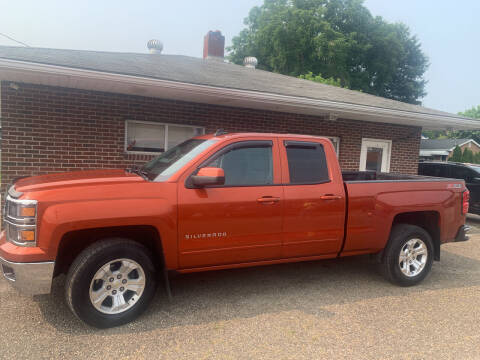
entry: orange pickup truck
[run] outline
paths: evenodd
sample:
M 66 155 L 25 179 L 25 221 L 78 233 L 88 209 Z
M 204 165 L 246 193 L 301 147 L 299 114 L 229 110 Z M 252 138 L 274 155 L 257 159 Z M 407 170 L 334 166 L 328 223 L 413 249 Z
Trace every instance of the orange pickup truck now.
M 28 294 L 50 293 L 52 278 L 66 273 L 65 298 L 73 313 L 88 324 L 103 328 L 123 324 L 137 317 L 148 305 L 154 294 L 157 282 L 163 283 L 169 295 L 169 274 L 335 258 L 363 254 L 373 254 L 387 279 L 402 286 L 414 285 L 423 280 L 431 270 L 433 260 L 440 260 L 440 245 L 447 242 L 467 240 L 465 218 L 468 208 L 468 193 L 462 180 L 405 175 L 364 172 L 341 172 L 333 146 L 328 139 L 314 136 L 257 133 L 231 134 L 219 133 L 195 137 L 167 151 L 143 166 L 124 170 L 106 170 L 71 172 L 18 179 L 7 191 L 3 213 L 4 229 L 0 237 L 0 263 L 4 277 L 19 290 Z

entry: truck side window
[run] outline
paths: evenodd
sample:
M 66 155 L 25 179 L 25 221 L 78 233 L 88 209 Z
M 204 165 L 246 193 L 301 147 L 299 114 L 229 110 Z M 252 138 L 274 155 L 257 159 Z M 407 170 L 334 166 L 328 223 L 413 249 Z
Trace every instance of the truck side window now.
M 471 182 L 475 175 L 473 171 L 465 167 L 461 166 L 455 166 L 452 172 L 452 176 L 453 178 L 462 179 L 466 181 L 464 182 Z
M 449 165 L 443 164 L 422 164 L 420 168 L 422 172 L 422 175 L 428 176 L 439 177 L 449 177 Z
M 434 167 L 429 164 L 420 164 L 419 167 L 419 171 L 418 171 L 420 175 L 429 176 L 434 176 L 433 174 Z
M 440 165 L 438 170 L 437 173 L 439 174 L 435 176 L 442 177 L 450 177 L 451 175 L 450 176 L 451 171 L 451 167 L 447 165 L 448 166 L 442 165 Z
M 290 184 L 312 184 L 324 182 L 329 180 L 328 171 L 324 149 L 322 145 L 317 143 L 294 141 L 285 141 L 290 179 Z
M 253 146 L 235 148 L 215 158 L 204 166 L 214 167 L 218 167 L 223 169 L 225 173 L 225 186 L 239 186 L 268 185 L 273 184 L 273 171 L 272 150 L 272 146 Z

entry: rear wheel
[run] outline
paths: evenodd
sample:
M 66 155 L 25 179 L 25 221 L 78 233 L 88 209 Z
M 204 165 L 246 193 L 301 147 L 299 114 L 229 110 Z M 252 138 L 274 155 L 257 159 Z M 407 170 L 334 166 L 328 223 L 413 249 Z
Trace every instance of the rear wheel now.
M 397 224 L 392 229 L 390 239 L 385 251 L 384 257 L 381 265 L 384 276 L 390 281 L 401 286 L 410 286 L 415 285 L 422 281 L 430 272 L 433 262 L 433 243 L 429 234 L 423 229 L 415 225 L 403 224 Z
M 149 251 L 142 245 L 126 239 L 107 239 L 94 244 L 83 251 L 75 260 L 68 272 L 66 284 L 66 297 L 67 303 L 74 314 L 89 325 L 101 328 L 106 328 L 120 325 L 131 321 L 141 314 L 147 307 L 154 294 L 155 288 L 155 279 L 154 268 Z

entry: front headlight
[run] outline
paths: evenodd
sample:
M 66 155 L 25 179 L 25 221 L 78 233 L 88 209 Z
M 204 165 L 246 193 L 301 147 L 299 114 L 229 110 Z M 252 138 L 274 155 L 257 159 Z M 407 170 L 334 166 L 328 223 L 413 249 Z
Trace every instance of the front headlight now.
M 14 199 L 10 197 L 7 197 L 6 212 L 6 216 L 13 219 L 30 219 L 35 218 L 36 212 L 37 202 L 34 200 L 24 200 Z
M 36 246 L 36 226 L 37 204 L 37 200 L 27 200 L 17 199 L 7 196 L 4 215 L 5 225 L 7 240 L 19 246 Z

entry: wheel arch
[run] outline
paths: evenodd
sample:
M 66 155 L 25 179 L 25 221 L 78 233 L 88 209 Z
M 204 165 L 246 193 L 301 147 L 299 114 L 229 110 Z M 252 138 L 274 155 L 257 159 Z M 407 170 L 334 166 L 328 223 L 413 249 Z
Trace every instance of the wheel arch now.
M 115 237 L 128 239 L 140 243 L 148 249 L 149 249 L 153 257 L 154 265 L 160 269 L 166 266 L 164 251 L 160 235 L 158 231 L 154 226 L 148 225 L 130 225 L 128 226 L 103 227 L 69 231 L 62 236 L 60 241 L 58 247 L 55 265 L 54 276 L 58 275 L 62 273 L 67 273 L 70 266 L 74 260 L 85 248 L 102 239 Z
M 393 218 L 391 230 L 398 224 L 406 224 L 415 225 L 423 229 L 431 236 L 434 247 L 434 260 L 439 261 L 440 259 L 440 214 L 436 211 L 416 211 L 412 212 L 399 213 Z

